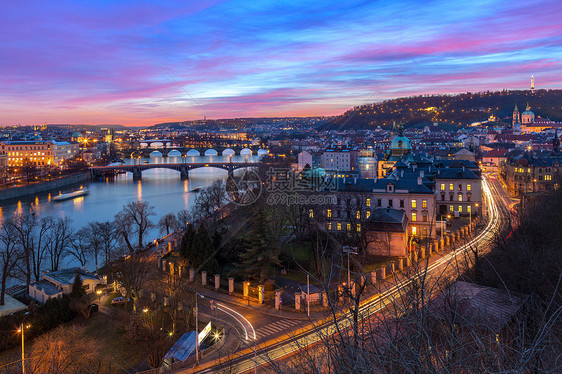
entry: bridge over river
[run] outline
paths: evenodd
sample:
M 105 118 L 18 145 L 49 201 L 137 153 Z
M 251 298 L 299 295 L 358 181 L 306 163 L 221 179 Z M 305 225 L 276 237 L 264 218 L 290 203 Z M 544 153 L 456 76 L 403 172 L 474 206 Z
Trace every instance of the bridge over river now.
M 129 165 L 123 164 L 119 165 L 97 166 L 90 167 L 90 171 L 92 178 L 103 176 L 109 174 L 113 175 L 118 172 L 128 172 L 132 173 L 134 182 L 142 179 L 142 171 L 150 169 L 160 168 L 171 169 L 180 172 L 181 180 L 185 180 L 189 178 L 189 171 L 193 169 L 211 167 L 227 170 L 229 174 L 232 174 L 234 170 L 242 168 L 257 167 L 265 163 L 251 162 L 213 162 L 209 163 L 172 163 L 150 164 Z

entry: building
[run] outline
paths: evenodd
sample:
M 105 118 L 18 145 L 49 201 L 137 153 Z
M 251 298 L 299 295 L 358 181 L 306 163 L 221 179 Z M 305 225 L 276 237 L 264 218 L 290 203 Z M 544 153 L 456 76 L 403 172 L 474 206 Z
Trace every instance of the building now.
M 403 126 L 399 125 L 399 134 L 393 139 L 391 143 L 389 152 L 387 152 L 383 158 L 378 161 L 378 177 L 381 178 L 385 177 L 395 164 L 402 159 L 409 160 L 411 159 L 411 146 L 410 141 L 404 134 Z
M 562 154 L 548 152 L 514 151 L 507 154 L 506 160 L 500 164 L 499 173 L 505 182 L 510 193 L 514 196 L 520 197 L 524 194 L 558 189 L 562 180 Z
M 453 214 L 455 216 L 469 216 L 476 212 L 481 205 L 482 201 L 481 177 L 469 169 L 464 167 L 462 168 L 447 168 L 439 169 L 435 179 L 437 194 L 437 202 L 439 215 Z
M 20 167 L 28 163 L 38 166 L 59 166 L 63 161 L 75 157 L 79 150 L 79 143 L 48 141 L 4 141 L 0 143 L 0 154 L 7 155 L 7 165 L 10 167 Z
M 360 178 L 377 178 L 377 170 L 378 166 L 377 159 L 375 152 L 371 148 L 366 150 L 361 150 L 357 158 L 357 167 Z
M 522 128 L 525 126 L 529 125 L 534 123 L 535 119 L 535 114 L 532 112 L 530 107 L 528 103 L 525 111 L 521 114 L 521 122 Z
M 347 172 L 352 170 L 351 159 L 351 154 L 350 149 L 344 147 L 338 146 L 334 146 L 326 149 L 322 154 L 320 158 L 320 167 L 328 171 L 336 171 Z
M 29 285 L 29 296 L 33 299 L 38 301 L 44 303 L 49 299 L 59 297 L 63 295 L 68 295 L 71 293 L 76 274 L 79 273 L 83 283 L 84 288 L 87 294 L 93 293 L 98 285 L 104 285 L 106 282 L 94 274 L 81 268 L 75 267 L 42 274 L 42 279 Z
M 8 155 L 6 154 L 0 153 L 0 168 L 3 168 L 8 166 Z
M 308 165 L 309 169 L 313 167 L 313 158 L 312 154 L 306 151 L 302 151 L 297 155 L 298 163 L 298 171 L 302 171 Z
M 371 216 L 365 226 L 367 238 L 367 251 L 370 255 L 379 256 L 387 256 L 406 257 L 408 248 L 408 219 L 404 210 L 388 208 L 380 208 L 374 210 Z

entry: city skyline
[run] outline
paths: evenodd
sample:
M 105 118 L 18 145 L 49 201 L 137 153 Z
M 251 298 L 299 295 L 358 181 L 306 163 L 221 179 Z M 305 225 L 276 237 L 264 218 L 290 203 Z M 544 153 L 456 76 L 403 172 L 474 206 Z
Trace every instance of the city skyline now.
M 354 106 L 400 96 L 508 89 L 528 89 L 533 74 L 536 88 L 557 88 L 561 82 L 562 38 L 559 33 L 562 4 L 552 1 L 525 2 L 489 1 L 472 2 L 468 5 L 435 1 L 420 7 L 414 2 L 348 2 L 344 5 L 329 1 L 282 4 L 271 1 L 249 2 L 245 1 L 169 2 L 152 5 L 147 2 L 121 2 L 104 1 L 86 5 L 60 1 L 39 7 L 32 3 L 3 4 L 0 21 L 3 48 L 0 52 L 1 83 L 0 125 L 63 123 L 150 125 L 158 122 L 239 117 L 336 115 Z

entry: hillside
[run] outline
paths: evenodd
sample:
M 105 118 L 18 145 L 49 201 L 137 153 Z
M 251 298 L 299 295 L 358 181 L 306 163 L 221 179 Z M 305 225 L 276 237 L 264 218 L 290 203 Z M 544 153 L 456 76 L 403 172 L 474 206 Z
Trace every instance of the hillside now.
M 437 122 L 452 125 L 465 125 L 475 122 L 487 120 L 491 114 L 502 120 L 510 119 L 516 102 L 520 111 L 523 112 L 528 102 L 535 115 L 558 121 L 562 121 L 562 90 L 537 90 L 532 94 L 529 89 L 523 91 L 508 91 L 469 93 L 454 95 L 433 95 L 399 98 L 356 107 L 335 118 L 320 129 L 372 129 L 377 126 L 386 127 L 391 126 L 393 122 L 401 123 L 408 127 L 421 124 Z

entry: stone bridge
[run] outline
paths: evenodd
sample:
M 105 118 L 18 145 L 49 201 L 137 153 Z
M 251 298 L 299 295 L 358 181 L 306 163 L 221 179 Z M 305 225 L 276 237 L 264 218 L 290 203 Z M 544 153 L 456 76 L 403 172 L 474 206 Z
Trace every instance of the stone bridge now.
M 235 155 L 256 155 L 267 154 L 268 150 L 266 148 L 258 146 L 250 146 L 246 147 L 242 146 L 234 146 L 230 147 L 222 146 L 217 146 L 208 148 L 198 147 L 178 147 L 156 148 L 145 148 L 124 152 L 132 158 L 141 157 L 150 157 L 152 152 L 160 152 L 163 157 L 167 157 L 170 152 L 174 151 L 176 157 L 183 157 L 214 155 L 222 156 Z
M 224 163 L 178 163 L 156 164 L 124 165 L 98 166 L 94 166 L 90 168 L 90 171 L 92 178 L 100 177 L 109 173 L 114 174 L 120 171 L 132 173 L 134 182 L 142 179 L 142 171 L 150 169 L 159 168 L 171 169 L 180 172 L 181 180 L 185 180 L 189 178 L 189 171 L 197 168 L 212 167 L 227 170 L 229 174 L 232 174 L 234 170 L 242 168 L 255 167 L 260 166 L 260 163 L 242 163 L 222 162 Z

